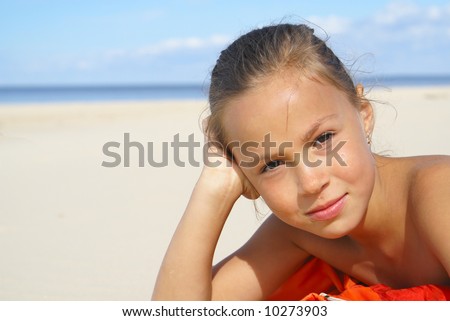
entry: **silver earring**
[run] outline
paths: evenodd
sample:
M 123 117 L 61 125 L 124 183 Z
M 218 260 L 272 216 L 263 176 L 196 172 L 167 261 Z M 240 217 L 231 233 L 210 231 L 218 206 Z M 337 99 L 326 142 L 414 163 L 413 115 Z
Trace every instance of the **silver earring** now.
M 371 137 L 368 135 L 366 136 L 367 140 L 367 144 L 370 145 L 371 145 L 372 141 L 371 142 Z

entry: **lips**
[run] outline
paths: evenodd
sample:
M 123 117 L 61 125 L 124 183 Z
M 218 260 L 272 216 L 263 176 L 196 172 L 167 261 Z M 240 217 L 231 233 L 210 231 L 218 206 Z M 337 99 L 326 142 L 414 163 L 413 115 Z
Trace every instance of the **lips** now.
M 323 221 L 332 219 L 338 215 L 341 211 L 344 206 L 347 199 L 347 193 L 338 198 L 316 207 L 305 214 L 311 219 L 317 221 Z

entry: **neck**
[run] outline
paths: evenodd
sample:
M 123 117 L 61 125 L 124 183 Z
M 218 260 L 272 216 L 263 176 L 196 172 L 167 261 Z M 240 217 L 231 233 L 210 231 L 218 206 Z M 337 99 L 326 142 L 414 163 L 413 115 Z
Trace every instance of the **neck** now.
M 387 254 L 395 252 L 394 247 L 401 245 L 399 231 L 403 231 L 400 227 L 404 221 L 399 213 L 404 213 L 404 209 L 399 208 L 406 203 L 401 201 L 403 196 L 400 189 L 394 184 L 388 182 L 396 181 L 392 177 L 395 173 L 393 164 L 393 159 L 374 155 L 376 168 L 374 188 L 372 193 L 364 219 L 348 236 L 366 250 L 375 249 L 383 252 Z M 392 179 L 386 180 L 385 177 L 389 177 Z

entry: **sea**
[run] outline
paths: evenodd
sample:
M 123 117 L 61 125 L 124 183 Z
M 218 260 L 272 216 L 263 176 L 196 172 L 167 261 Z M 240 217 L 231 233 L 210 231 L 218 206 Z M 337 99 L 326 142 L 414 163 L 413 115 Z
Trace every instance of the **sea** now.
M 208 85 L 202 84 L 176 85 L 140 85 L 96 85 L 88 86 L 84 85 L 62 86 L 0 86 L 0 105 L 6 105 L 28 103 L 74 102 L 124 101 L 153 100 L 175 100 L 198 99 L 207 99 Z M 358 79 L 358 81 L 369 87 L 378 87 L 389 88 L 399 86 L 425 86 L 450 85 L 450 75 L 442 75 L 438 76 L 385 76 L 369 77 Z

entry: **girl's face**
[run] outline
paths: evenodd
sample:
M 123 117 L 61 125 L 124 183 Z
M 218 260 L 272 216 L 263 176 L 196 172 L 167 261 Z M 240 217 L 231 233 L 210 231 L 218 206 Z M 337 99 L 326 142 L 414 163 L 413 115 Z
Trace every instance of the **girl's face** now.
M 375 164 L 367 141 L 372 129 L 372 109 L 368 101 L 357 107 L 351 104 L 343 92 L 333 86 L 308 79 L 285 74 L 277 76 L 248 91 L 234 99 L 227 105 L 223 120 L 234 158 L 250 182 L 260 194 L 274 214 L 288 224 L 326 238 L 337 238 L 349 234 L 364 218 L 375 181 Z

